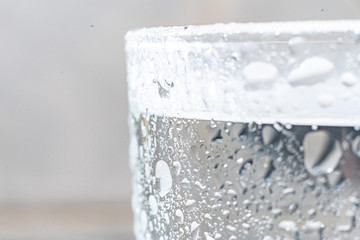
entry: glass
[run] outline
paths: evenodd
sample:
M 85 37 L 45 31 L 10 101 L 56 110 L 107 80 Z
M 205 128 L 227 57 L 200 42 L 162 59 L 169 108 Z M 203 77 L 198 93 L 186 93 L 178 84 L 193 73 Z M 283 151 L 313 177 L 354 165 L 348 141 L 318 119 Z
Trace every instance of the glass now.
M 359 82 L 360 70 L 360 21 L 310 21 L 300 22 L 232 24 L 144 29 L 128 32 L 126 41 L 129 104 L 130 108 L 129 121 L 131 141 L 130 159 L 133 176 L 133 209 L 135 216 L 134 231 L 138 240 L 147 239 L 177 240 L 182 239 L 265 239 L 360 239 L 359 217 L 360 195 L 360 86 Z

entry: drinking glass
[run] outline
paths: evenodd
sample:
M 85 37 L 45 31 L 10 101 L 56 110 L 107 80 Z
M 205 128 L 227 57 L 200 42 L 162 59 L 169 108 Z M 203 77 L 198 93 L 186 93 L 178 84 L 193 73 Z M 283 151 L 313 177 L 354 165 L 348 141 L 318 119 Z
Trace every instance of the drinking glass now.
M 150 239 L 172 240 L 187 239 L 244 239 L 248 240 L 305 239 L 360 239 L 359 217 L 360 195 L 360 67 L 360 21 L 317 21 L 229 24 L 141 29 L 129 32 L 126 36 L 127 68 L 130 136 L 130 160 L 133 177 L 133 193 L 132 204 L 135 217 L 134 229 L 137 240 Z

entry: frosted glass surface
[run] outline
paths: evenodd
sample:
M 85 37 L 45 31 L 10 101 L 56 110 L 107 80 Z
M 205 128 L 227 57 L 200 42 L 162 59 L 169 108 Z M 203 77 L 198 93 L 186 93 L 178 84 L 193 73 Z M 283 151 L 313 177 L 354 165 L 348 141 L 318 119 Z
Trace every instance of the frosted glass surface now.
M 360 54 L 359 39 L 360 21 L 355 21 L 307 22 L 236 24 L 145 29 L 130 32 L 127 36 L 127 52 L 131 139 L 130 151 L 133 174 L 133 208 L 135 215 L 135 235 L 138 240 L 149 239 L 175 240 L 186 239 L 296 240 L 305 239 L 320 240 L 359 239 L 360 193 L 358 186 L 360 182 L 360 94 L 359 74 Z

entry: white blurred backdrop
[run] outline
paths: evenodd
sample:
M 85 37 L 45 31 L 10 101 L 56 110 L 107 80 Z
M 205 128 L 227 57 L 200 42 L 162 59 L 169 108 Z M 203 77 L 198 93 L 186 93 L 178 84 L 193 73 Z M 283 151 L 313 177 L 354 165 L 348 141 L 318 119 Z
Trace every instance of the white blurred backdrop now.
M 356 0 L 267 0 L 176 0 L 172 1 L 154 0 L 0 0 L 0 206 L 42 205 L 72 203 L 107 203 L 120 202 L 128 206 L 131 192 L 130 175 L 128 164 L 128 152 L 127 103 L 124 46 L 123 38 L 127 30 L 142 27 L 199 24 L 208 24 L 218 22 L 236 22 L 317 19 L 347 19 L 360 17 L 360 1 Z

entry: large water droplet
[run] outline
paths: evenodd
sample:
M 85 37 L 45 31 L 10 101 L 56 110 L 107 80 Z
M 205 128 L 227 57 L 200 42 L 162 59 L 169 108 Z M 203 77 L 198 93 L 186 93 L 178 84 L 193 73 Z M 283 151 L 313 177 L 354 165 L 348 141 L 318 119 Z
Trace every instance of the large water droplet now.
M 303 142 L 305 155 L 304 160 L 305 166 L 309 173 L 315 176 L 319 176 L 325 174 L 333 172 L 338 165 L 341 157 L 342 156 L 341 147 L 338 141 L 335 141 L 328 132 L 323 130 L 316 131 L 310 132 L 306 134 Z
M 156 164 L 155 175 L 159 180 L 160 186 L 160 191 L 159 193 L 161 197 L 163 197 L 170 192 L 170 191 L 172 187 L 172 179 L 168 164 L 164 161 L 163 160 L 159 160 Z
M 290 72 L 288 76 L 289 83 L 295 86 L 304 85 L 312 85 L 326 80 L 326 79 L 330 74 L 333 71 L 334 67 L 333 63 L 327 59 L 320 57 L 311 57 L 304 60 L 299 66 L 299 67 Z
M 249 64 L 243 69 L 243 75 L 248 85 L 253 86 L 262 85 L 262 84 L 271 82 L 275 80 L 278 76 L 278 72 L 277 68 L 273 65 L 269 63 L 261 62 L 257 61 Z
M 264 126 L 262 130 L 262 136 L 264 144 L 267 145 L 275 141 L 278 136 L 279 136 L 279 132 L 272 127 L 270 126 Z

